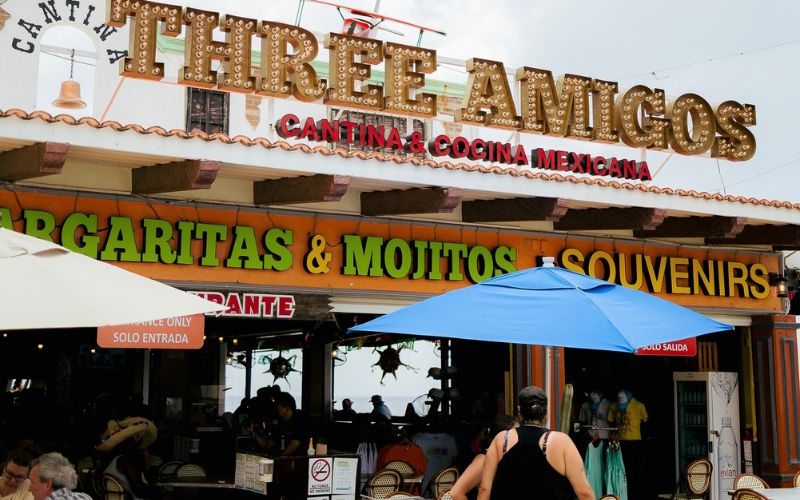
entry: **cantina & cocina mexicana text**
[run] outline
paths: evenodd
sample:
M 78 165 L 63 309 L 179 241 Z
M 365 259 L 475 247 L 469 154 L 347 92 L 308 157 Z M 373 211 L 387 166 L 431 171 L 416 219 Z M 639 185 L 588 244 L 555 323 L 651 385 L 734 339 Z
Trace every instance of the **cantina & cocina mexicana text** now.
M 425 75 L 437 70 L 436 50 L 333 33 L 326 35 L 322 44 L 329 52 L 329 79 L 321 79 L 311 64 L 318 54 L 319 43 L 313 33 L 298 26 L 234 16 L 154 2 L 127 0 L 109 0 L 107 26 L 122 27 L 132 18 L 129 55 L 121 63 L 121 75 L 160 81 L 164 76 L 164 64 L 156 60 L 156 35 L 159 21 L 163 35 L 178 37 L 186 25 L 185 65 L 177 71 L 179 84 L 285 98 L 292 97 L 307 102 L 322 100 L 326 104 L 425 117 L 437 116 L 437 95 L 417 91 L 425 86 Z M 518 68 L 515 77 L 520 86 L 516 102 L 502 62 L 474 58 L 467 61 L 468 80 L 462 108 L 455 111 L 456 122 L 607 143 L 622 142 L 631 147 L 667 150 L 690 156 L 707 154 L 734 162 L 752 159 L 756 149 L 755 135 L 747 128 L 756 124 L 756 111 L 754 106 L 729 99 L 714 107 L 700 95 L 688 92 L 668 102 L 664 90 L 638 85 L 622 92 L 616 82 L 568 73 L 556 82 L 550 70 L 527 67 Z M 385 81 L 381 84 L 365 83 L 371 77 L 371 67 L 385 62 Z M 253 41 L 261 43 L 259 65 L 252 65 Z M 223 71 L 219 75 L 212 68 L 212 60 L 222 60 Z M 217 29 L 225 33 L 226 42 L 213 40 Z

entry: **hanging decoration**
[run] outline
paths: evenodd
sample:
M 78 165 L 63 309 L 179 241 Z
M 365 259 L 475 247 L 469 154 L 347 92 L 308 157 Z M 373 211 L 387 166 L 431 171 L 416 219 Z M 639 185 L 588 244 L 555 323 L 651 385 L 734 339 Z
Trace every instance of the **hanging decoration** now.
M 383 380 L 387 374 L 390 374 L 397 380 L 396 372 L 400 366 L 404 366 L 413 371 L 417 370 L 402 362 L 400 358 L 400 353 L 404 348 L 406 346 L 402 346 L 396 349 L 391 346 L 389 346 L 382 351 L 378 351 L 376 347 L 373 352 L 379 352 L 379 360 L 371 366 L 379 366 L 383 373 L 380 382 L 383 386 Z
M 286 380 L 288 385 L 288 375 L 292 372 L 298 371 L 293 368 L 294 363 L 297 356 L 295 355 L 288 358 L 283 357 L 281 351 L 278 351 L 278 356 L 274 359 L 265 355 L 259 359 L 259 364 L 269 364 L 269 369 L 263 373 L 268 372 L 274 376 L 273 383 L 275 383 L 280 377 Z

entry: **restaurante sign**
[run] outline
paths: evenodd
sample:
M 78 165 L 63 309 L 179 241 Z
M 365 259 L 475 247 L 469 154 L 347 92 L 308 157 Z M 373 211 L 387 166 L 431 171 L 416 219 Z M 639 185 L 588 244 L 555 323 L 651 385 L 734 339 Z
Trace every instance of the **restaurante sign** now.
M 311 64 L 318 54 L 319 43 L 313 33 L 299 26 L 227 15 L 220 16 L 215 12 L 139 0 L 109 0 L 108 27 L 123 27 L 132 17 L 129 55 L 121 63 L 121 75 L 160 81 L 165 76 L 163 62 L 157 61 L 156 35 L 159 21 L 163 35 L 177 38 L 185 25 L 185 64 L 178 72 L 178 82 L 185 85 L 284 98 L 292 97 L 307 102 L 322 100 L 326 104 L 425 117 L 437 116 L 437 95 L 416 90 L 425 86 L 425 75 L 437 70 L 437 58 L 435 50 L 334 33 L 326 35 L 322 44 L 329 50 L 329 80 L 321 79 Z M 515 78 L 520 86 L 516 104 L 503 62 L 474 58 L 467 61 L 468 83 L 463 107 L 455 111 L 456 122 L 607 143 L 623 143 L 634 148 L 667 149 L 690 156 L 708 153 L 713 157 L 736 161 L 750 160 L 756 152 L 756 139 L 748 127 L 756 124 L 756 111 L 754 106 L 727 99 L 715 108 L 699 94 L 685 93 L 668 103 L 664 90 L 637 85 L 621 93 L 618 83 L 569 73 L 556 83 L 551 71 L 530 67 L 518 68 Z M 365 83 L 371 76 L 371 67 L 384 63 L 386 68 L 384 84 Z M 262 45 L 257 67 L 252 64 L 254 38 Z M 222 61 L 223 71 L 219 76 L 212 66 L 214 60 Z M 217 30 L 225 33 L 225 42 L 214 40 Z

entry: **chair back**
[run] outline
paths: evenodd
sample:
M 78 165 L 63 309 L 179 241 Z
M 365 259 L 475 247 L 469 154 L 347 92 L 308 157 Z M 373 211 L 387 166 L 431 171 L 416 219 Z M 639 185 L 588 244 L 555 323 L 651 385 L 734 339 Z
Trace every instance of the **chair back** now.
M 800 471 L 796 472 L 793 479 L 793 486 L 797 488 L 800 488 Z
M 397 492 L 392 494 L 385 498 L 404 498 L 413 497 L 415 496 L 411 494 L 406 492 Z
M 606 495 L 605 495 L 598 500 L 620 500 L 618 496 L 610 494 Z
M 453 500 L 453 499 L 450 492 L 449 491 L 445 491 L 436 499 L 439 500 Z
M 438 471 L 433 477 L 431 484 L 432 492 L 435 498 L 437 498 L 442 494 L 450 490 L 458 479 L 459 475 L 458 469 L 454 467 L 447 467 Z
M 164 462 L 162 458 L 158 455 L 148 454 L 147 459 L 147 466 L 152 470 L 158 470 Z
M 201 466 L 194 464 L 184 464 L 179 467 L 176 472 L 176 476 L 179 478 L 205 478 L 206 474 L 205 470 Z
M 686 468 L 685 472 L 687 492 L 693 495 L 705 495 L 709 491 L 713 467 L 712 463 L 707 459 L 699 459 L 690 463 Z
M 159 467 L 158 471 L 158 475 L 159 479 L 167 478 L 175 475 L 179 467 L 185 464 L 182 461 L 172 460 L 164 463 Z
M 382 499 L 387 498 L 391 495 L 398 492 L 402 481 L 400 474 L 394 470 L 384 469 L 373 474 L 369 479 L 367 483 L 370 492 L 370 496 L 377 499 Z
M 750 489 L 754 490 L 759 489 L 765 489 L 769 488 L 768 484 L 763 479 L 756 475 L 749 473 L 744 473 L 739 475 L 734 479 L 733 486 L 733 490 L 744 489 Z
M 415 471 L 413 467 L 407 462 L 401 460 L 389 461 L 385 466 L 384 469 L 393 470 L 397 471 L 403 477 L 409 477 L 414 475 Z
M 732 497 L 732 500 L 768 500 L 767 497 L 756 491 L 751 489 L 744 488 L 735 490 Z
M 104 474 L 103 477 L 104 500 L 128 500 L 132 497 L 128 493 L 123 483 L 111 474 Z

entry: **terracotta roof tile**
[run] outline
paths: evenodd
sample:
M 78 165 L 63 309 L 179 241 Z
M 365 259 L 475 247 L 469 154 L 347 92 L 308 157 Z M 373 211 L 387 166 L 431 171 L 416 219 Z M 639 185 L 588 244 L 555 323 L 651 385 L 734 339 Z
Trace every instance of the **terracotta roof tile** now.
M 313 146 L 303 143 L 291 144 L 282 140 L 273 142 L 263 137 L 252 138 L 244 135 L 237 135 L 233 137 L 223 133 L 210 134 L 197 130 L 189 132 L 181 129 L 167 130 L 159 126 L 144 127 L 138 124 L 123 125 L 115 121 L 107 121 L 99 122 L 96 118 L 86 117 L 77 119 L 68 114 L 61 114 L 54 116 L 42 111 L 27 112 L 20 109 L 0 110 L 0 118 L 12 117 L 24 120 L 32 120 L 36 119 L 50 123 L 63 123 L 76 126 L 83 125 L 98 129 L 108 128 L 120 132 L 131 131 L 145 135 L 154 134 L 164 137 L 176 137 L 184 139 L 198 139 L 206 141 L 218 141 L 228 144 L 238 144 L 250 147 L 257 146 L 267 149 L 277 148 L 286 151 L 298 151 L 309 154 L 319 154 L 325 156 L 335 155 L 344 158 L 354 158 L 431 168 L 440 168 L 497 175 L 506 175 L 546 181 L 588 185 L 665 195 L 787 209 L 800 210 L 800 203 L 755 198 L 664 187 L 599 178 L 573 176 L 556 173 L 452 162 L 446 160 L 440 161 L 373 152 L 355 151 L 348 151 L 342 148 L 330 148 L 326 146 Z

